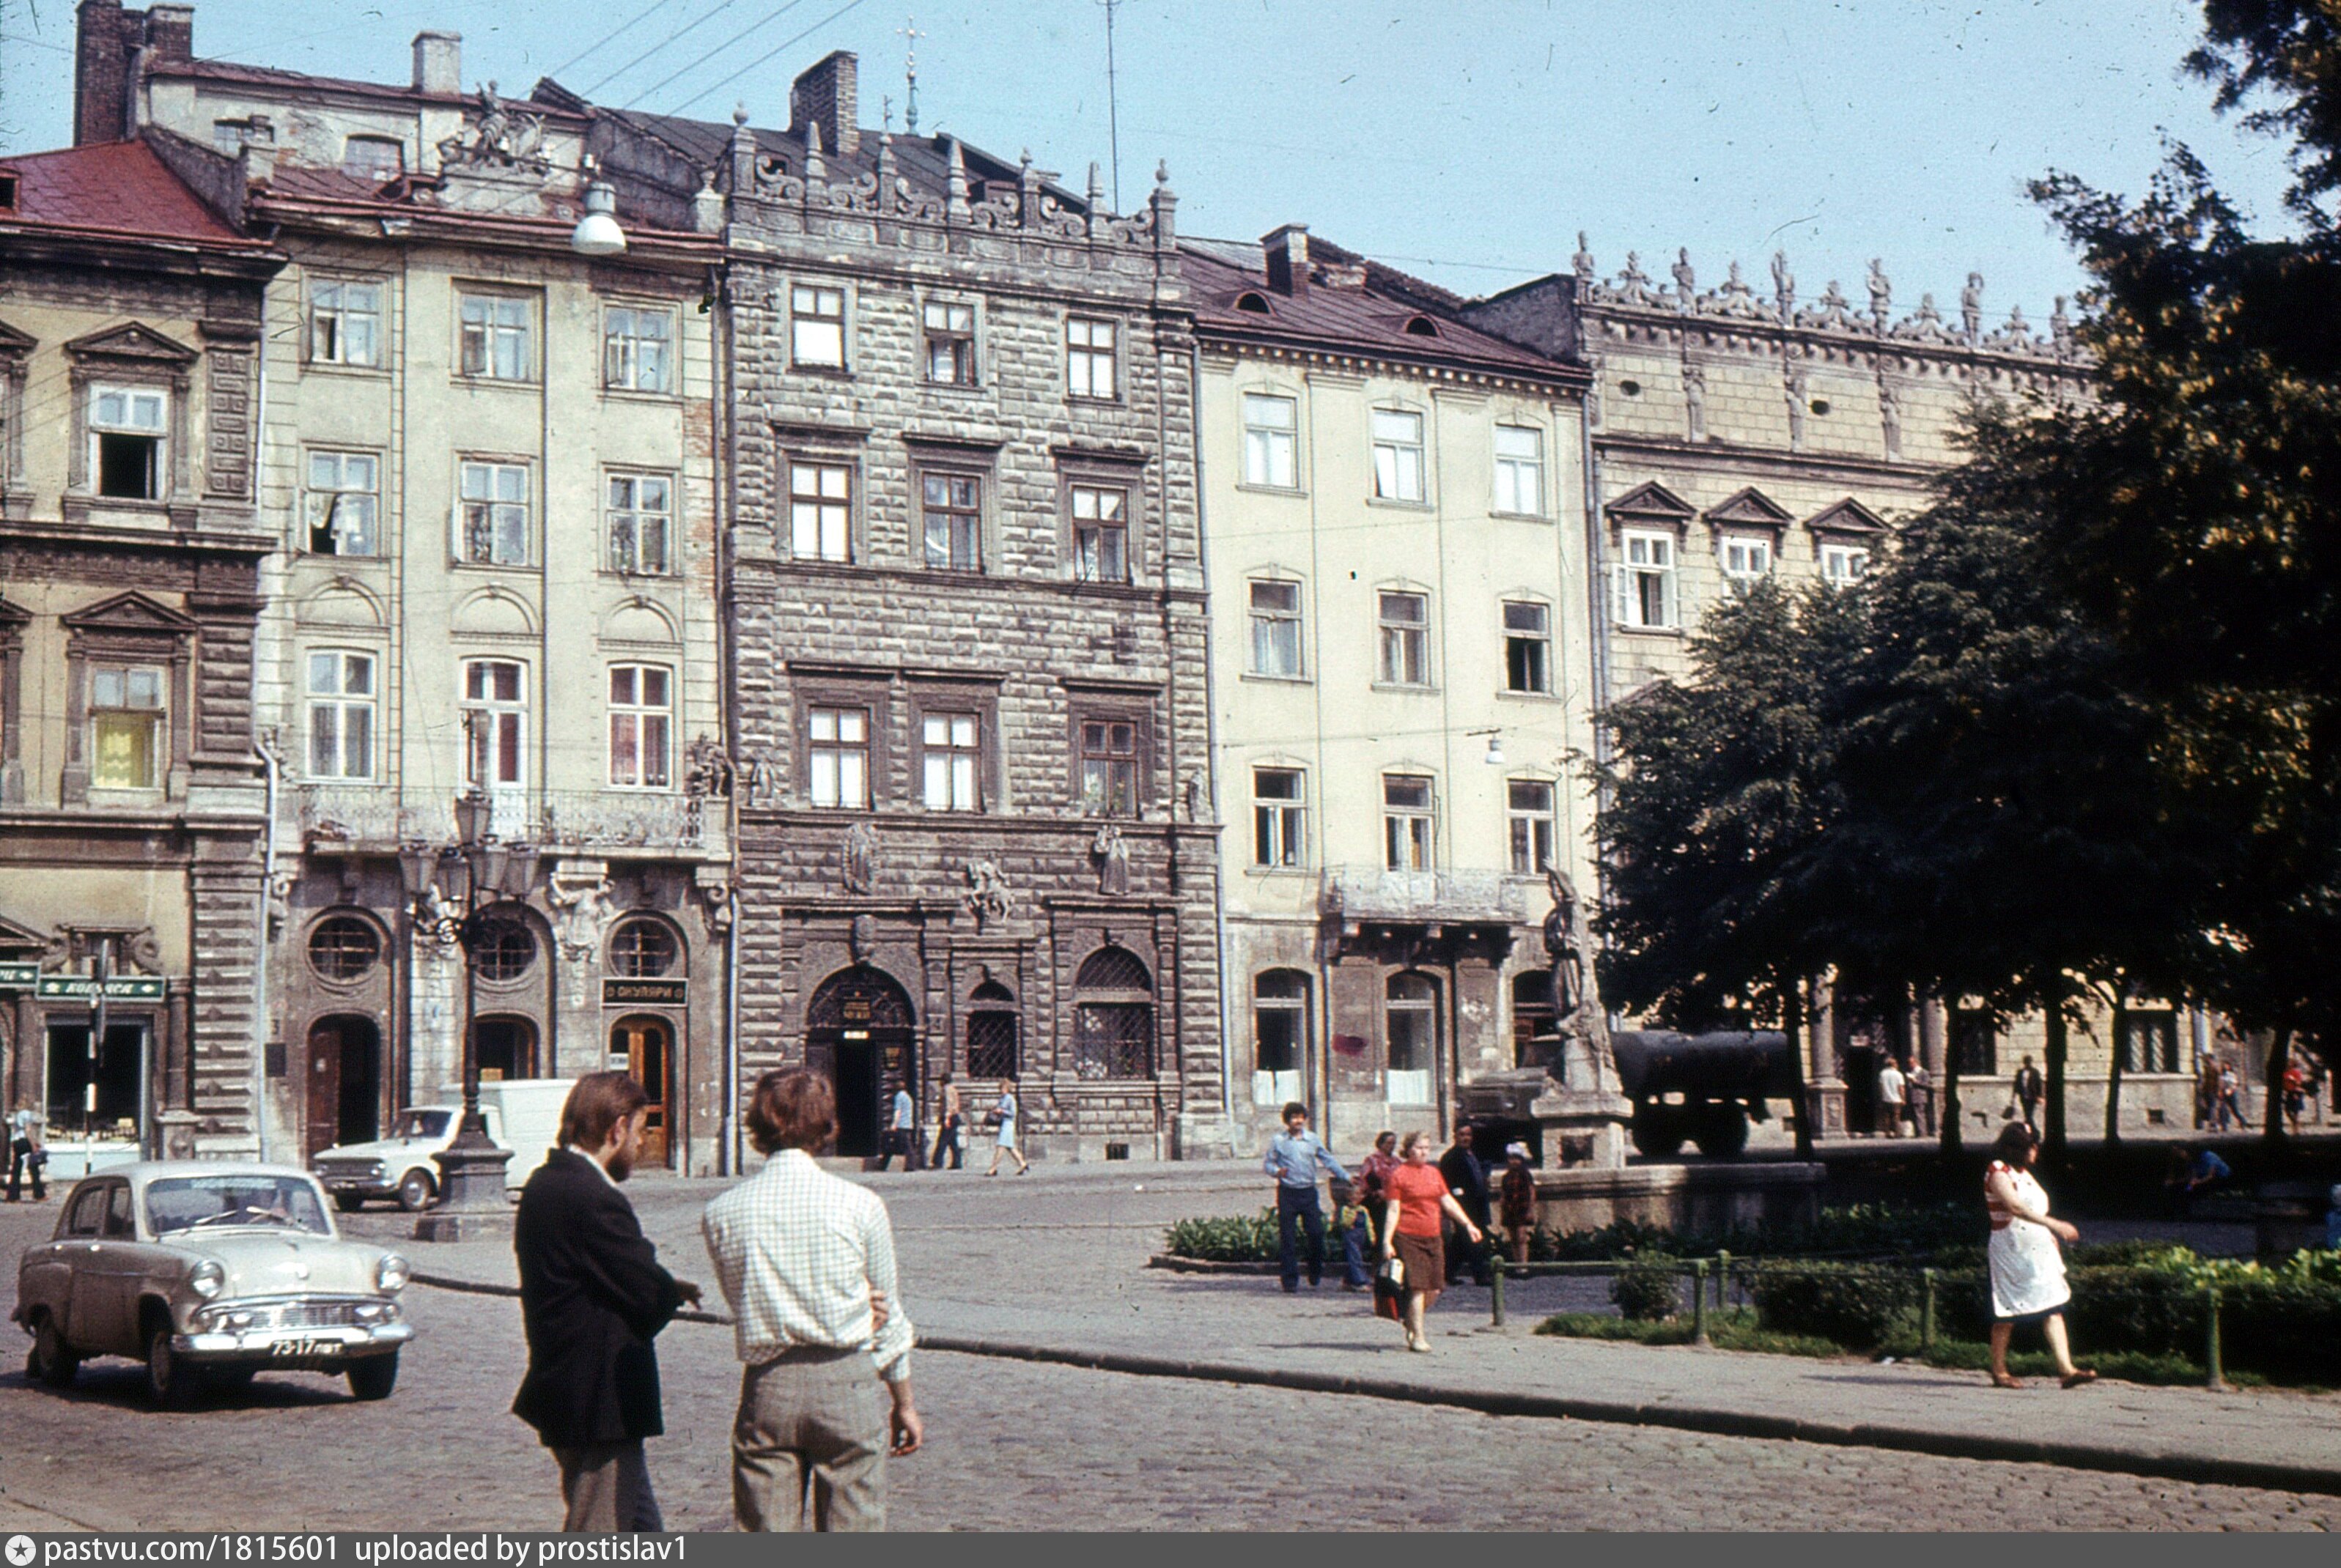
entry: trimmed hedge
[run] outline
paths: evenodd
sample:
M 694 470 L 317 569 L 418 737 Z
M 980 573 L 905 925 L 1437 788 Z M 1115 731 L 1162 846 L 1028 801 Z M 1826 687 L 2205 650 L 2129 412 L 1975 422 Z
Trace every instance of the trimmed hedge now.
M 1675 1316 L 1681 1308 L 1683 1279 L 1678 1268 L 1670 1263 L 1632 1263 L 1620 1267 L 1611 1278 L 1610 1299 L 1619 1306 L 1623 1318 L 1637 1321 L 1662 1321 Z

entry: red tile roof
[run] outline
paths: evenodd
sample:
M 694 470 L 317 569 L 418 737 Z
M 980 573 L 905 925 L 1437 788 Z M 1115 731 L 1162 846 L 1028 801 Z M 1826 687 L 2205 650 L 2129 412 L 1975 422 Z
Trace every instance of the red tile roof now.
M 124 142 L 0 158 L 0 174 L 14 174 L 19 182 L 15 210 L 0 210 L 0 223 L 24 227 L 164 240 L 264 252 L 266 245 L 243 235 L 212 212 L 143 142 Z

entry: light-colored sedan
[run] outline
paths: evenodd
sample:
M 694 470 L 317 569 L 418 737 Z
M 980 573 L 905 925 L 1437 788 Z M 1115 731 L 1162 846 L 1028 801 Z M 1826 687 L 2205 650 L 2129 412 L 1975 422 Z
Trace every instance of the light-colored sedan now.
M 52 1241 L 28 1248 L 21 1257 L 15 1321 L 34 1336 L 27 1375 L 55 1387 L 69 1385 L 85 1357 L 122 1355 L 145 1362 L 149 1394 L 159 1406 L 181 1404 L 200 1381 L 239 1384 L 262 1369 L 345 1374 L 355 1398 L 382 1399 L 394 1389 L 400 1349 L 414 1334 L 395 1299 L 408 1281 L 408 1265 L 393 1252 L 340 1238 L 316 1179 L 291 1167 L 204 1162 L 142 1162 L 85 1177 L 67 1196 Z

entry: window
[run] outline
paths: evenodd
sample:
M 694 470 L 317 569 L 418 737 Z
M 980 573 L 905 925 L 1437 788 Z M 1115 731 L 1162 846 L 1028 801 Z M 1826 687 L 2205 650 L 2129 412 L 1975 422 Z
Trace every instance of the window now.
M 925 564 L 932 570 L 981 571 L 981 480 L 971 475 L 930 472 L 921 475 Z
M 1540 875 L 1552 865 L 1554 850 L 1554 786 L 1547 780 L 1508 780 L 1508 809 L 1509 838 L 1509 870 L 1516 875 Z
M 1303 1057 L 1308 1031 L 1309 977 L 1296 970 L 1280 969 L 1263 972 L 1255 978 L 1255 1052 L 1252 1098 L 1255 1107 L 1277 1107 L 1303 1097 Z
M 1375 498 L 1418 503 L 1425 501 L 1424 474 L 1423 422 L 1420 414 L 1403 411 L 1374 410 L 1371 416 L 1372 452 Z
M 1247 393 L 1242 400 L 1244 425 L 1244 480 L 1247 484 L 1280 489 L 1297 489 L 1295 442 L 1298 410 L 1294 399 L 1280 396 Z
M 164 672 L 160 667 L 100 664 L 90 668 L 91 785 L 102 789 L 153 789 L 161 786 L 159 763 L 164 712 Z
M 2125 1072 L 2175 1073 L 2181 1071 L 2177 1018 L 2174 1010 L 2167 1008 L 2131 1008 L 2125 1014 L 2125 1034 L 2122 1045 Z
M 665 976 L 674 968 L 680 955 L 680 945 L 672 929 L 657 920 L 638 918 L 627 921 L 618 927 L 610 940 L 610 972 L 623 978 L 645 978 Z
M 1543 472 L 1541 432 L 1534 428 L 1498 424 L 1494 432 L 1495 465 L 1494 511 L 1531 517 L 1543 515 Z
M 1254 581 L 1249 584 L 1251 660 L 1251 673 L 1294 680 L 1302 676 L 1300 585 L 1295 582 Z
M 973 714 L 928 713 L 921 716 L 922 799 L 930 810 L 980 810 L 979 780 L 979 719 Z
M 533 379 L 531 302 L 525 297 L 482 294 L 462 294 L 459 300 L 461 374 L 489 379 L 522 381 Z
M 672 571 L 670 546 L 672 535 L 672 483 L 663 476 L 612 474 L 607 478 L 609 570 L 625 574 L 664 575 Z
M 1435 983 L 1427 977 L 1410 972 L 1392 976 L 1386 984 L 1387 1083 L 1389 1101 L 1394 1105 L 1419 1106 L 1431 1104 L 1431 1076 L 1437 1055 L 1438 991 Z
M 97 495 L 134 500 L 162 500 L 164 493 L 164 452 L 167 394 L 160 390 L 101 386 L 93 389 L 89 422 Z
M 791 528 L 792 554 L 798 559 L 844 562 L 851 560 L 851 471 L 845 464 L 797 462 L 791 464 Z
M 659 666 L 615 665 L 609 670 L 609 785 L 620 789 L 663 789 L 669 787 L 672 710 L 672 672 Z
M 1112 401 L 1118 396 L 1116 365 L 1116 324 L 1111 321 L 1077 317 L 1068 318 L 1066 329 L 1067 382 L 1069 396 Z
M 345 139 L 342 163 L 342 171 L 352 178 L 375 183 L 385 181 L 402 173 L 403 169 L 403 144 L 397 138 L 368 135 L 352 135 Z
M 1253 865 L 1263 868 L 1296 868 L 1306 864 L 1304 775 L 1299 769 L 1255 768 L 1253 771 L 1254 820 Z
M 1623 535 L 1625 560 L 1617 569 L 1614 618 L 1628 627 L 1670 628 L 1676 625 L 1675 540 L 1669 534 L 1630 531 Z
M 869 806 L 869 716 L 866 708 L 814 707 L 810 710 L 808 724 L 811 799 L 813 807 L 829 809 L 866 809 Z
M 1429 685 L 1427 596 L 1416 593 L 1383 592 L 1379 595 L 1380 637 L 1379 680 L 1385 685 Z
M 382 942 L 379 932 L 371 921 L 356 915 L 335 915 L 320 921 L 313 930 L 308 942 L 308 958 L 314 971 L 329 980 L 349 982 L 362 978 L 375 966 L 381 955 Z
M 976 385 L 973 305 L 932 300 L 921 307 L 925 342 L 925 377 L 929 383 L 962 386 Z
M 1074 533 L 1076 580 L 1090 582 L 1127 582 L 1130 578 L 1126 512 L 1127 493 L 1124 490 L 1078 484 L 1071 486 L 1071 500 Z
M 846 366 L 843 290 L 801 284 L 791 288 L 791 340 L 792 362 L 799 367 L 842 369 Z
M 1833 589 L 1848 586 L 1866 577 L 1869 561 L 1869 551 L 1865 548 L 1842 544 L 1823 544 L 1820 552 L 1821 575 L 1825 582 Z
M 1081 805 L 1083 815 L 1096 817 L 1133 817 L 1137 815 L 1138 756 L 1138 725 L 1130 719 L 1084 719 L 1079 724 Z
M 324 555 L 370 557 L 378 553 L 377 534 L 379 459 L 371 453 L 313 451 L 308 453 L 306 484 L 304 501 L 308 552 Z
M 527 712 L 523 666 L 514 661 L 481 660 L 466 662 L 463 719 L 466 739 L 465 784 L 474 788 L 522 785 L 525 779 L 523 762 Z
M 1520 693 L 1549 693 L 1553 690 L 1549 607 L 1537 602 L 1509 601 L 1502 604 L 1507 690 Z
M 969 1077 L 980 1080 L 1018 1077 L 1019 1019 L 1011 992 L 994 979 L 985 978 L 973 988 L 968 1017 L 966 1070 Z
M 1075 980 L 1074 1067 L 1081 1078 L 1145 1078 L 1153 1076 L 1153 1015 L 1151 978 L 1144 962 L 1125 948 L 1111 946 L 1100 949 L 1082 963 Z
M 383 289 L 377 283 L 322 279 L 313 280 L 310 290 L 309 356 L 313 363 L 371 367 L 378 365 Z
M 667 310 L 612 306 L 605 312 L 603 368 L 604 386 L 612 390 L 658 392 L 672 391 L 672 315 Z
M 1435 844 L 1432 779 L 1427 776 L 1385 775 L 1383 780 L 1385 828 L 1385 860 L 1388 870 L 1422 871 L 1433 868 Z
M 1723 573 L 1735 582 L 1751 582 L 1768 574 L 1772 564 L 1772 545 L 1767 540 L 1739 536 L 1725 535 L 1718 541 L 1718 558 Z
M 465 461 L 460 465 L 461 527 L 458 559 L 473 564 L 526 565 L 531 559 L 530 471 L 523 464 Z
M 499 918 L 485 921 L 486 928 L 473 951 L 473 962 L 480 978 L 501 983 L 514 981 L 527 975 L 536 960 L 538 946 L 534 934 L 522 919 Z
M 1997 1074 L 1997 1035 L 1990 1014 L 1977 1008 L 1956 1007 L 1951 1010 L 1948 1032 L 1951 1060 L 1956 1071 L 1964 1076 L 1981 1077 Z
M 374 776 L 373 741 L 377 689 L 374 657 L 368 653 L 340 650 L 314 650 L 307 657 L 308 774 L 311 779 L 371 780 Z

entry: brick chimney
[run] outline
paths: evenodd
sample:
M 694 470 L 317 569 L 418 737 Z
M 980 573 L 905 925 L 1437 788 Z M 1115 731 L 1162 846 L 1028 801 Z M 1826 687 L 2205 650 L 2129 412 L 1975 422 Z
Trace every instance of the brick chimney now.
M 419 32 L 413 40 L 413 89 L 419 94 L 461 94 L 461 37 L 459 34 L 438 31 Z
M 76 146 L 125 140 L 126 134 L 128 74 L 131 55 L 142 41 L 144 15 L 123 12 L 118 0 L 83 0 L 77 14 L 74 143 Z
M 857 89 L 857 55 L 842 49 L 830 55 L 796 77 L 791 91 L 791 134 L 802 136 L 808 124 L 820 124 L 824 150 L 850 156 L 858 150 Z
M 1290 296 L 1304 296 L 1309 291 L 1310 260 L 1308 247 L 1308 231 L 1306 225 L 1288 224 L 1269 233 L 1261 241 L 1265 252 L 1267 281 L 1271 291 Z
M 157 4 L 151 6 L 145 15 L 144 42 L 156 61 L 187 61 L 193 59 L 192 40 L 194 9 L 192 5 Z

